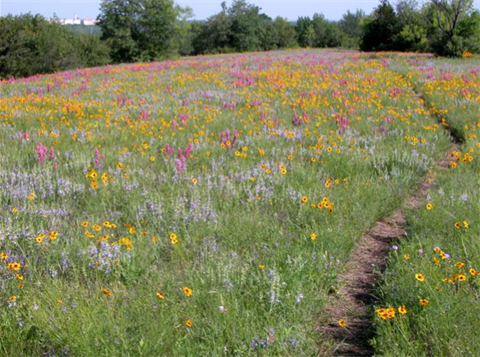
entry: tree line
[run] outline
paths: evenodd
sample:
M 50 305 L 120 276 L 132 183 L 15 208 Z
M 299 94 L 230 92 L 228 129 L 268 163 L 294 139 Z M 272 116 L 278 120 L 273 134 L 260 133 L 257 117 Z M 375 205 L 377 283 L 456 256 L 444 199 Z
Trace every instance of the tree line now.
M 324 48 L 348 48 L 366 51 L 398 51 L 431 52 L 437 55 L 457 57 L 466 52 L 480 53 L 480 14 L 473 6 L 473 0 L 431 0 L 420 5 L 416 0 L 399 0 L 394 6 L 387 0 L 381 0 L 378 6 L 368 15 L 360 10 L 345 13 L 339 21 L 329 21 L 321 14 L 298 18 L 295 23 L 281 17 L 272 18 L 261 12 L 261 8 L 244 0 L 234 0 L 229 7 L 224 1 L 219 12 L 204 21 L 191 21 L 192 15 L 191 9 L 179 6 L 172 0 L 102 0 L 98 24 L 102 35 L 82 33 L 72 30 L 56 21 L 49 21 L 39 15 L 6 16 L 0 18 L 0 78 L 5 78 L 31 75 L 81 67 L 99 66 L 104 64 L 160 60 L 180 56 L 268 50 L 301 47 Z

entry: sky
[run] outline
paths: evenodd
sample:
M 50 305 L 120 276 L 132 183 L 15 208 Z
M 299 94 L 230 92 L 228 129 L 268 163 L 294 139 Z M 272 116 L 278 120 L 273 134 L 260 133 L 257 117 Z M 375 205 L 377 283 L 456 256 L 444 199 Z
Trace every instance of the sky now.
M 273 18 L 277 16 L 281 16 L 290 20 L 295 20 L 300 16 L 311 16 L 315 13 L 323 13 L 327 19 L 334 20 L 338 20 L 347 10 L 354 11 L 357 9 L 361 9 L 368 13 L 379 4 L 379 0 L 249 0 L 246 2 L 258 5 L 262 10 L 262 12 Z M 34 14 L 38 13 L 48 18 L 55 13 L 61 18 L 73 18 L 75 13 L 81 18 L 96 18 L 99 13 L 99 5 L 102 0 L 0 0 L 0 15 L 12 14 L 17 15 L 30 12 Z M 175 0 L 176 3 L 182 6 L 190 6 L 193 10 L 194 18 L 200 20 L 206 19 L 210 16 L 219 12 L 222 0 Z M 480 0 L 474 0 L 474 4 L 475 8 L 480 9 Z M 231 4 L 231 0 L 226 3 Z M 395 0 L 391 1 L 395 4 Z

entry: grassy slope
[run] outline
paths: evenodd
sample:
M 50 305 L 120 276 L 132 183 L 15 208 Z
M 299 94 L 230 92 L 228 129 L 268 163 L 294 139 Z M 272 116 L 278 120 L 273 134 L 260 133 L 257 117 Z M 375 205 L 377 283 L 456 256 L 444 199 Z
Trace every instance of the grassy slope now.
M 298 52 L 210 57 L 163 63 L 144 64 L 62 73 L 0 86 L 2 97 L 0 192 L 0 251 L 7 256 L 0 268 L 2 283 L 0 344 L 4 355 L 71 354 L 75 356 L 252 355 L 315 355 L 318 339 L 312 329 L 355 242 L 376 220 L 393 210 L 448 147 L 448 140 L 403 78 L 390 69 L 397 59 L 373 59 L 354 53 Z M 53 157 L 38 161 L 39 143 L 54 150 Z M 178 160 L 178 148 L 185 155 L 186 170 Z M 59 232 L 57 239 L 39 238 L 53 231 Z M 190 297 L 181 290 L 184 286 L 194 290 Z M 314 208 L 323 202 L 334 208 Z M 238 138 L 233 143 L 233 131 L 238 130 Z M 175 151 L 168 155 L 167 143 Z M 190 143 L 192 152 L 184 153 Z

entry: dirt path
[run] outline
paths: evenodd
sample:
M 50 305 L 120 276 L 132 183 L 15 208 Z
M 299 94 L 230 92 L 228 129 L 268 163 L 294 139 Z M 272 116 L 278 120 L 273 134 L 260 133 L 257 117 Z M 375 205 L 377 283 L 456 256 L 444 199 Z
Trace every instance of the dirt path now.
M 328 320 L 322 325 L 318 327 L 320 339 L 332 341 L 335 346 L 328 350 L 323 346 L 318 355 L 333 356 L 372 356 L 374 351 L 368 342 L 374 337 L 373 318 L 373 306 L 377 301 L 375 294 L 375 285 L 386 266 L 388 253 L 392 246 L 407 234 L 406 227 L 405 210 L 418 208 L 424 202 L 427 192 L 435 181 L 435 173 L 448 168 L 451 152 L 460 149 L 459 140 L 449 132 L 452 138 L 452 146 L 447 156 L 438 162 L 436 169 L 431 170 L 423 180 L 422 185 L 419 190 L 405 201 L 400 208 L 384 219 L 378 222 L 374 226 L 361 240 L 351 255 L 343 273 L 338 278 L 340 289 L 331 295 L 326 313 Z M 338 325 L 339 319 L 345 319 L 347 323 L 346 329 Z M 429 104 L 422 95 L 418 94 L 419 98 L 423 99 L 428 108 Z M 436 119 L 441 123 L 441 118 Z M 448 126 L 444 129 L 449 131 Z

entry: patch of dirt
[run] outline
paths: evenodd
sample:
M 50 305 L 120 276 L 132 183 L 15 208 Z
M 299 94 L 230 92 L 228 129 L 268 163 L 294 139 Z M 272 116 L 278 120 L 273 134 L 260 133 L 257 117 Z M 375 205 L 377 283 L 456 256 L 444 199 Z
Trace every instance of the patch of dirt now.
M 389 250 L 399 240 L 406 235 L 405 224 L 406 226 L 405 209 L 417 209 L 424 201 L 427 191 L 435 181 L 435 170 L 428 173 L 418 191 L 407 199 L 401 207 L 389 216 L 376 223 L 372 229 L 361 239 L 346 265 L 345 270 L 338 278 L 340 289 L 330 296 L 327 312 L 328 320 L 318 328 L 321 338 L 330 340 L 336 346 L 329 350 L 320 350 L 319 355 L 338 356 L 372 356 L 374 352 L 369 342 L 374 336 L 372 305 L 376 303 L 377 299 L 375 295 L 375 285 L 381 274 L 385 269 Z M 448 168 L 450 153 L 459 149 L 459 144 L 453 144 L 448 156 L 437 163 L 437 170 Z M 346 329 L 338 325 L 339 319 L 345 319 L 347 323 Z

